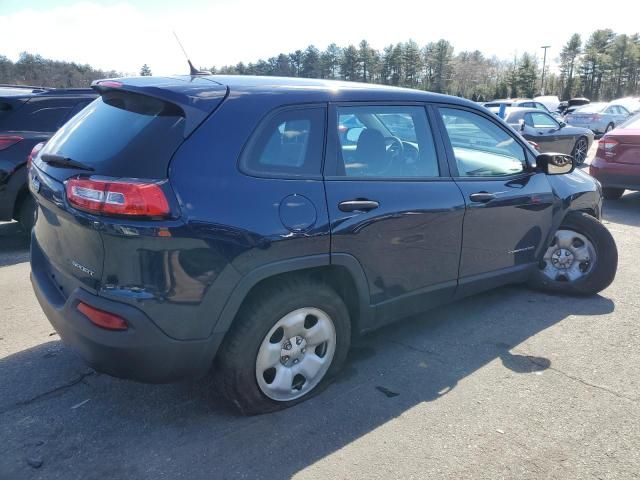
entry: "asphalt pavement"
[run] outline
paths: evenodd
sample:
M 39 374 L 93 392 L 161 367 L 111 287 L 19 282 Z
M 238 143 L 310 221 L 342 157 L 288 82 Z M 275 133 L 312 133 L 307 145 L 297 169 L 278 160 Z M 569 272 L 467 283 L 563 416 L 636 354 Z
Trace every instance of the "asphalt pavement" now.
M 343 375 L 321 395 L 286 411 L 255 417 L 241 417 L 216 394 L 209 379 L 166 385 L 144 385 L 95 373 L 62 344 L 41 311 L 30 287 L 27 242 L 14 224 L 0 224 L 0 480 L 8 479 L 281 479 L 395 478 L 436 479 L 627 479 L 640 478 L 640 298 L 637 267 L 640 256 L 640 193 L 628 193 L 620 200 L 605 203 L 605 222 L 616 237 L 621 260 L 615 283 L 599 295 L 587 299 L 545 294 L 517 286 L 497 289 L 395 324 L 362 339 L 353 349 Z

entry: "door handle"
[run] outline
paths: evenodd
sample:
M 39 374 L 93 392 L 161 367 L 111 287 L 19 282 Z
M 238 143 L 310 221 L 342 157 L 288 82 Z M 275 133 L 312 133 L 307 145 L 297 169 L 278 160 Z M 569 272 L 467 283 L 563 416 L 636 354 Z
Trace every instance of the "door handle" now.
M 362 199 L 358 199 L 354 200 L 343 201 L 338 204 L 339 209 L 344 212 L 365 211 L 369 211 L 375 209 L 379 207 L 379 202 L 370 200 Z
M 486 203 L 496 198 L 496 195 L 492 193 L 486 192 L 478 192 L 469 195 L 469 199 L 473 202 L 484 203 Z

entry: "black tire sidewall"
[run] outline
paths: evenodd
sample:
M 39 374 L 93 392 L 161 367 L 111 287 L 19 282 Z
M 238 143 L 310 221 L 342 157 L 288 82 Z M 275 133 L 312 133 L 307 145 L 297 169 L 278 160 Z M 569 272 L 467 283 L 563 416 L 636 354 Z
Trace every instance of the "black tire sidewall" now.
M 605 199 L 612 200 L 616 200 L 621 198 L 624 193 L 625 189 L 621 188 L 605 187 L 603 189 L 603 196 Z
M 36 206 L 35 201 L 30 194 L 26 196 L 20 205 L 17 219 L 21 227 L 26 234 L 30 234 L 31 231 L 35 223 L 35 214 Z
M 561 282 L 552 280 L 547 277 L 537 268 L 531 279 L 533 286 L 547 291 L 578 295 L 594 295 L 610 285 L 615 277 L 618 259 L 617 248 L 613 237 L 603 224 L 593 217 L 581 212 L 569 214 L 558 229 L 572 230 L 585 236 L 593 244 L 596 254 L 596 262 L 591 272 L 582 278 L 574 282 Z
M 266 413 L 286 408 L 306 400 L 320 393 L 331 381 L 343 366 L 349 350 L 351 334 L 349 313 L 342 299 L 330 288 L 321 284 L 304 284 L 295 286 L 288 284 L 281 289 L 271 289 L 265 293 L 268 298 L 260 301 L 253 301 L 240 312 L 235 324 L 220 352 L 217 366 L 219 379 L 224 382 L 223 394 L 245 414 L 255 414 Z M 290 312 L 305 307 L 315 307 L 325 312 L 332 319 L 336 333 L 336 347 L 331 365 L 321 382 L 304 396 L 290 401 L 276 401 L 266 396 L 259 388 L 256 377 L 256 360 L 260 345 L 275 323 Z

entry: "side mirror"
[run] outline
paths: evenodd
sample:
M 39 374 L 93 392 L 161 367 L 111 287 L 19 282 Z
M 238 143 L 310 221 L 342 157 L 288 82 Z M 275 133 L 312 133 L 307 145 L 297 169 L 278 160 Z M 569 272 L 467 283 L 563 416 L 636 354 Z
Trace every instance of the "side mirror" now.
M 524 131 L 525 127 L 525 123 L 524 119 L 520 119 L 518 122 L 520 131 Z
M 571 173 L 575 168 L 575 161 L 573 156 L 559 153 L 541 153 L 536 158 L 537 169 L 540 171 L 549 175 L 558 175 Z
M 559 121 L 559 128 L 563 128 L 567 126 L 567 123 L 563 121 Z

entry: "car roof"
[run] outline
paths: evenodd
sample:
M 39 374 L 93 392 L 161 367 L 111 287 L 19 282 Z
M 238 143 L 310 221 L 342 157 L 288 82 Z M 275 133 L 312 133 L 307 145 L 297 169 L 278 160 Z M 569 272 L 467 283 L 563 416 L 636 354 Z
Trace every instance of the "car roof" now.
M 195 76 L 185 75 L 166 77 L 131 77 L 97 81 L 93 83 L 94 88 L 113 82 L 121 82 L 124 89 L 128 88 L 140 92 L 149 89 L 161 88 L 185 95 L 193 95 L 195 91 L 199 91 L 198 95 L 207 90 L 209 84 L 211 91 L 218 90 L 222 87 L 227 87 L 230 95 L 254 94 L 259 95 L 287 94 L 289 101 L 398 101 L 439 102 L 469 106 L 478 109 L 477 105 L 472 101 L 447 95 L 406 88 L 358 82 L 290 77 L 227 75 L 201 75 Z
M 77 96 L 80 95 L 94 96 L 97 94 L 90 88 L 54 88 L 31 86 L 14 85 L 0 84 L 0 97 L 22 98 L 39 97 L 49 97 L 73 95 Z
M 539 113 L 547 113 L 542 110 L 530 107 L 506 107 L 504 113 L 506 119 L 510 114 L 519 112 L 526 113 L 530 112 Z M 489 110 L 495 113 L 499 112 L 499 107 L 489 107 Z

